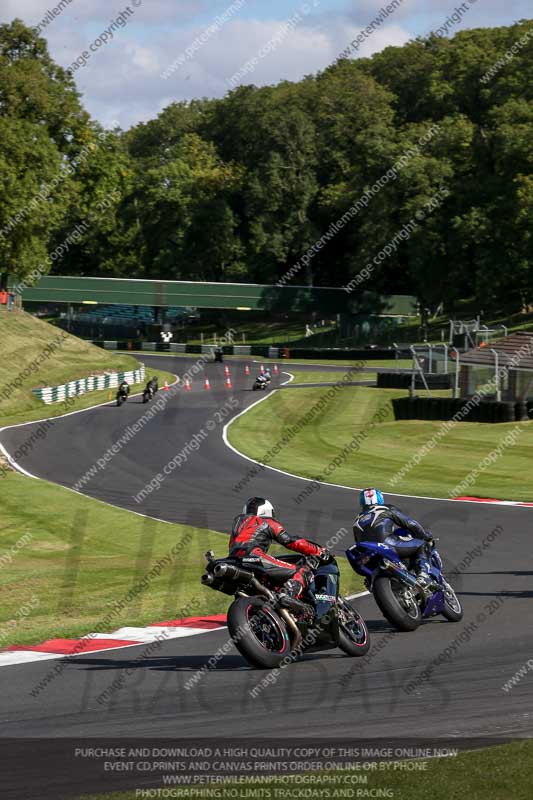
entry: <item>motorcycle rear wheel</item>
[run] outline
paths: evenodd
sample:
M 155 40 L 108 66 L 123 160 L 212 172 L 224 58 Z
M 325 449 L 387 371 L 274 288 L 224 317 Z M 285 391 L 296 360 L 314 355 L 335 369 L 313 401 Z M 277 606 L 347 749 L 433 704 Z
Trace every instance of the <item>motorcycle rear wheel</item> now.
M 365 655 L 368 651 L 370 647 L 370 636 L 365 622 L 358 612 L 346 602 L 339 598 L 338 635 L 338 646 L 344 653 L 350 656 L 357 657 Z
M 385 576 L 380 576 L 374 581 L 373 594 L 377 604 L 386 619 L 396 628 L 401 631 L 415 631 L 422 622 L 422 613 L 420 607 L 413 596 L 403 595 L 405 603 L 401 602 L 401 594 L 409 590 L 396 580 L 394 588 L 391 579 Z
M 243 657 L 251 664 L 259 668 L 268 669 L 279 667 L 281 663 L 290 652 L 290 642 L 287 630 L 283 621 L 273 610 L 266 606 L 264 600 L 258 597 L 242 597 L 235 600 L 228 610 L 227 618 L 228 630 L 235 645 Z

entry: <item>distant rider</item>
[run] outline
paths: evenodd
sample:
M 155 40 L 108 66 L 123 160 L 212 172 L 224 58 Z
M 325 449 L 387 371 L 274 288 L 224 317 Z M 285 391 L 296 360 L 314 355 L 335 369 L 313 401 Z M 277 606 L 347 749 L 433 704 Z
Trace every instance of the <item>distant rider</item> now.
M 268 385 L 271 381 L 271 374 L 269 370 L 267 370 L 263 373 L 259 374 L 257 378 L 257 382 L 263 385 Z
M 118 389 L 118 393 L 127 397 L 129 396 L 130 391 L 130 387 L 127 381 L 123 380 L 119 386 Z
M 416 572 L 418 586 L 425 589 L 431 582 L 429 575 L 428 546 L 433 544 L 433 537 L 418 522 L 405 514 L 399 509 L 392 505 L 385 504 L 382 492 L 374 488 L 367 488 L 360 492 L 359 498 L 361 510 L 353 524 L 353 530 L 356 541 L 369 541 L 379 543 L 385 543 L 388 537 L 392 538 L 388 541 L 402 559 L 402 549 L 405 553 L 405 558 L 410 560 L 410 568 Z M 419 547 L 413 551 L 412 542 L 412 537 L 423 540 Z M 408 532 L 407 536 L 398 529 Z
M 297 567 L 267 554 L 268 550 L 272 544 L 280 544 L 288 549 L 306 556 L 315 556 L 319 562 L 327 563 L 332 557 L 327 549 L 304 538 L 290 535 L 276 519 L 273 506 L 269 500 L 257 496 L 246 501 L 242 513 L 235 518 L 229 544 L 229 556 L 242 560 L 244 566 L 269 576 L 276 583 L 283 583 L 283 595 L 292 600 L 298 600 L 308 586 L 313 576 L 312 565 Z
M 146 386 L 146 390 L 151 391 L 152 391 L 153 395 L 158 392 L 158 380 L 156 376 L 154 376 L 148 381 Z

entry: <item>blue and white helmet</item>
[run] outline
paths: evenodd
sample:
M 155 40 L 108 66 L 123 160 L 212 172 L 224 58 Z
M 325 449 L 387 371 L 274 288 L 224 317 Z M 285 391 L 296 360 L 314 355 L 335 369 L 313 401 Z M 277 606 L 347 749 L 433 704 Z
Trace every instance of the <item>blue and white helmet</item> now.
M 372 488 L 368 488 L 361 491 L 359 497 L 359 501 L 362 510 L 368 507 L 375 506 L 384 505 L 384 501 L 383 494 L 378 489 Z

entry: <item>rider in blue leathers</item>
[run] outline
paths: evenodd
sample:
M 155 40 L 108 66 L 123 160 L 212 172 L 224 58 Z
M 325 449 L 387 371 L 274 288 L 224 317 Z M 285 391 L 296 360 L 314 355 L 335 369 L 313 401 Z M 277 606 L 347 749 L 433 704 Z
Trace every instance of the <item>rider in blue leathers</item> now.
M 409 517 L 396 507 L 385 503 L 381 491 L 374 488 L 368 488 L 360 492 L 359 498 L 361 509 L 353 524 L 353 531 L 356 542 L 361 540 L 383 543 L 391 544 L 400 557 L 408 559 L 410 568 L 416 572 L 417 582 L 421 588 L 427 588 L 430 584 L 428 554 L 428 546 L 433 544 L 432 535 L 427 531 L 415 520 Z M 424 541 L 417 547 L 413 548 L 413 537 Z

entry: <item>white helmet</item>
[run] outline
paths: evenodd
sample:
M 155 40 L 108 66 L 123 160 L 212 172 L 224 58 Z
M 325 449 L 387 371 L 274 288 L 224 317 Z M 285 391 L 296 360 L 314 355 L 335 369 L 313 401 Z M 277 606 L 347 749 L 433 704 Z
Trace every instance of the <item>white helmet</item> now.
M 244 506 L 242 513 L 267 518 L 275 518 L 275 510 L 271 502 L 266 499 L 258 497 L 248 498 Z

